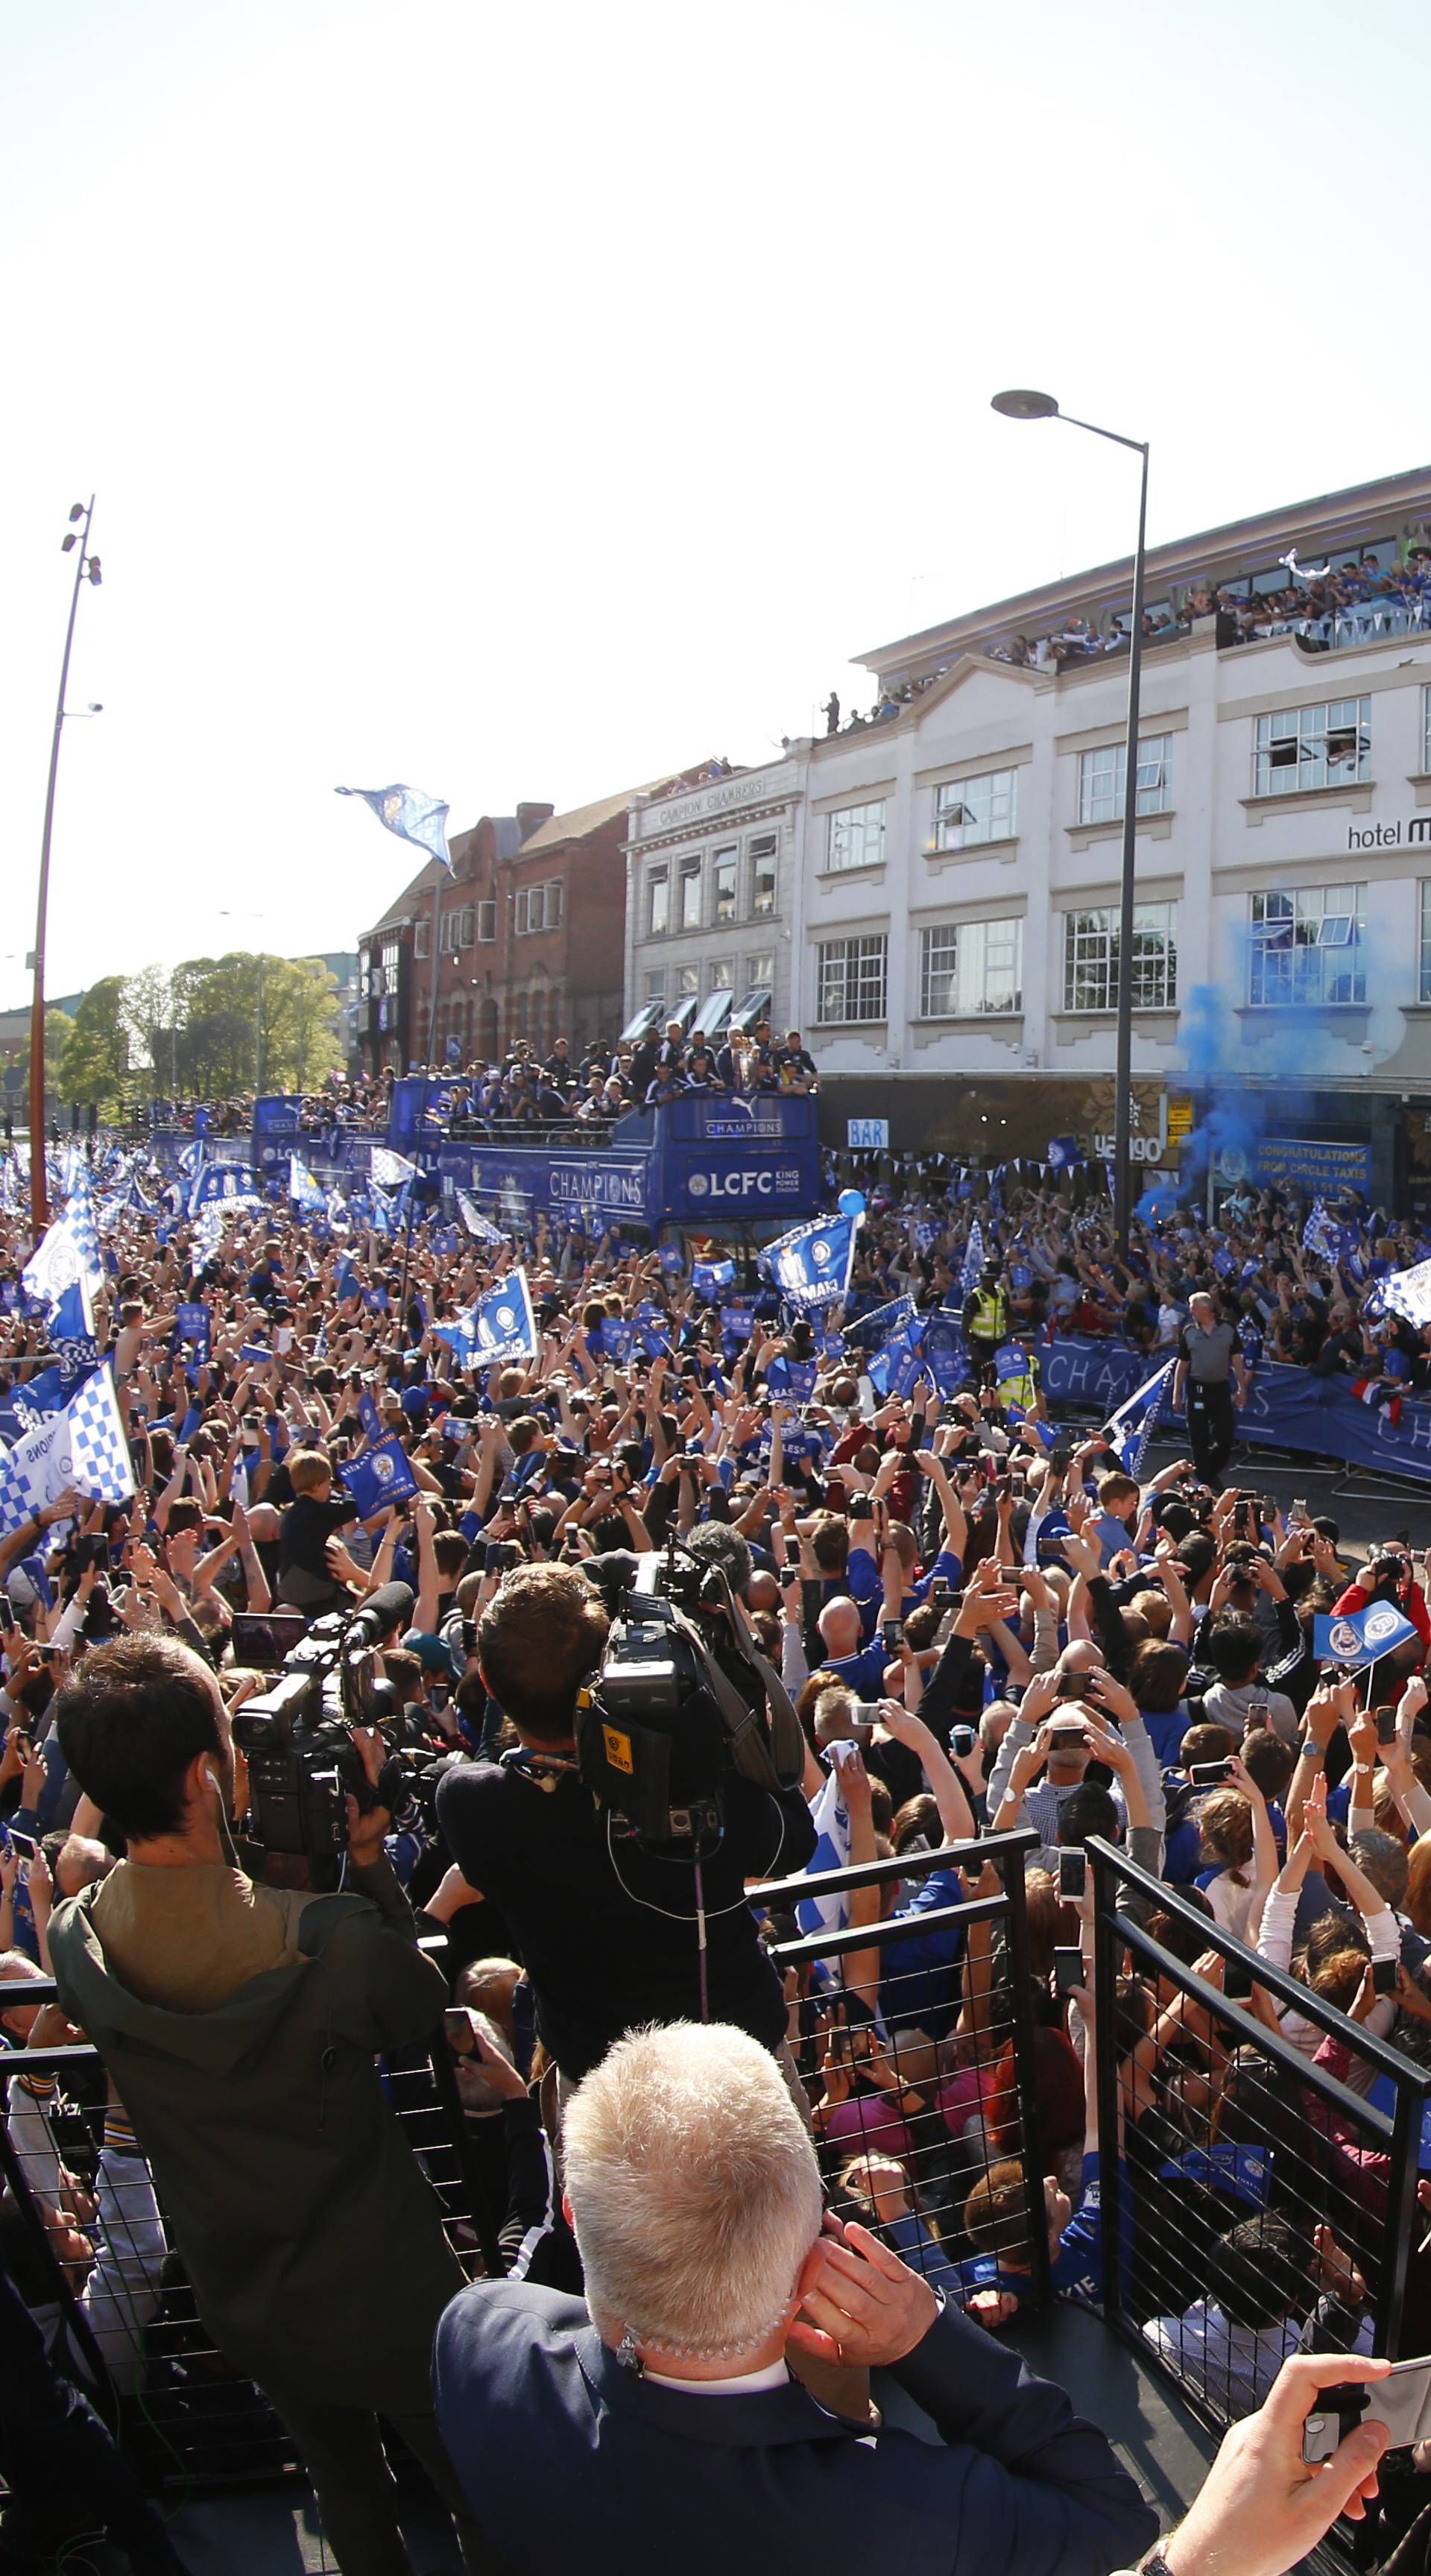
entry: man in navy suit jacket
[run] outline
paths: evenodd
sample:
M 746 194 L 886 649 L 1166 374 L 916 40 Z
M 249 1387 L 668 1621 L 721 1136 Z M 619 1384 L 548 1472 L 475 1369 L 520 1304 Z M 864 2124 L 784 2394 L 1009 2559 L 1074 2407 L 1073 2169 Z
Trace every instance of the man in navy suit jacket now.
M 587 2302 L 504 2281 L 480 2284 L 455 2299 L 439 2325 L 435 2367 L 439 2418 L 448 2450 L 501 2566 L 533 2576 L 585 2566 L 725 2576 L 747 2564 L 807 2566 L 822 2576 L 867 2576 L 882 2564 L 949 2576 L 1102 2576 L 1133 2563 L 1157 2536 L 1157 2520 L 1102 2435 L 1075 2416 L 1063 2391 L 1037 2380 L 863 2228 L 822 2222 L 819 2173 L 808 2133 L 771 2055 L 732 2025 L 673 2024 L 621 2040 L 571 2098 L 564 2128 L 566 2203 L 583 2261 Z M 939 2427 L 944 2447 L 828 2412 L 789 2372 L 789 2349 L 830 2363 L 886 2367 Z

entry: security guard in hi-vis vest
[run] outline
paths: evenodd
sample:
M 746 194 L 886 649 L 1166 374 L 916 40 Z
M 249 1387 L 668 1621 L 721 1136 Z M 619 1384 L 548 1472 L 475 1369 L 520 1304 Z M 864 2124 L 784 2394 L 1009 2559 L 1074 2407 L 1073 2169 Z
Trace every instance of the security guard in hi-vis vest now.
M 972 1368 L 982 1377 L 984 1371 L 992 1369 L 997 1349 L 1008 1337 L 1011 1319 L 1009 1299 L 1002 1283 L 1001 1266 L 997 1258 L 986 1262 L 981 1282 L 964 1301 L 962 1320 Z
M 996 1388 L 1001 1405 L 1015 1408 L 1026 1417 L 1035 1414 L 1039 1406 L 1037 1365 L 1033 1354 L 1024 1341 L 1014 1337 L 1002 1342 L 994 1353 L 993 1363 Z

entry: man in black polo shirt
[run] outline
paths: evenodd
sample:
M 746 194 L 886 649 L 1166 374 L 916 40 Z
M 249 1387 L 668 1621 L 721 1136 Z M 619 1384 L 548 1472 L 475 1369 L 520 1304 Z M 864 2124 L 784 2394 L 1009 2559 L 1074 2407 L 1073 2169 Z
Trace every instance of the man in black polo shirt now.
M 520 1737 L 520 1750 L 497 1763 L 467 1763 L 446 1773 L 438 1793 L 438 1820 L 463 1878 L 500 1908 L 533 1983 L 539 2033 L 567 2083 L 576 2083 L 633 2025 L 703 2017 L 695 1883 L 690 1860 L 618 1837 L 577 1774 L 573 1728 L 578 1686 L 599 1665 L 609 1622 L 597 1595 L 574 1569 L 551 1564 L 522 1567 L 507 1575 L 480 1620 L 477 1643 L 482 1674 Z M 816 1835 L 802 1789 L 768 1792 L 732 1771 L 723 1782 L 724 1834 L 703 1868 L 709 2018 L 742 2026 L 774 2054 L 783 2048 L 787 2015 L 781 1989 L 743 1894 L 746 1878 L 783 1876 L 807 1865 Z

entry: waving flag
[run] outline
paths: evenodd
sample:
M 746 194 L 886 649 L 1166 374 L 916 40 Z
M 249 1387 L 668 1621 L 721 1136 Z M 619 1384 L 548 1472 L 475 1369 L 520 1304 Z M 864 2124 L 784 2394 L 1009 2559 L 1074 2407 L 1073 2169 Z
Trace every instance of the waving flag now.
M 469 1194 L 459 1189 L 456 1193 L 456 1202 L 465 1229 L 471 1238 L 480 1242 L 499 1244 L 506 1239 L 499 1228 L 482 1214 Z
M 1336 1258 L 1338 1229 L 1334 1228 L 1322 1200 L 1318 1197 L 1304 1225 L 1302 1240 L 1304 1249 L 1310 1250 L 1319 1257 L 1330 1260 Z
M 1165 1399 L 1170 1393 L 1177 1360 L 1170 1360 L 1129 1397 L 1105 1425 L 1105 1433 L 1124 1472 L 1134 1477 L 1140 1477 L 1154 1428 L 1160 1417 Z
M 1375 1599 L 1359 1610 L 1314 1618 L 1314 1651 L 1319 1659 L 1334 1661 L 1347 1670 L 1363 1668 L 1416 1637 L 1416 1629 L 1393 1602 Z
M 105 1274 L 91 1207 L 87 1203 L 72 1223 L 76 1211 L 74 1202 L 52 1223 L 30 1261 L 21 1272 L 21 1285 L 52 1313 L 69 1287 L 83 1278 L 91 1288 L 101 1285 Z
M 790 1303 L 804 1310 L 844 1301 L 848 1294 L 859 1220 L 851 1216 L 837 1215 L 797 1228 L 768 1247 L 767 1257 L 772 1277 Z
M 735 1263 L 732 1258 L 719 1260 L 693 1262 L 691 1275 L 694 1292 L 710 1302 L 717 1302 L 721 1292 L 733 1286 L 735 1278 Z
M 1057 1172 L 1082 1166 L 1085 1159 L 1076 1137 L 1064 1136 L 1049 1139 L 1046 1158 L 1049 1168 Z
M 805 1874 L 815 1880 L 821 1873 L 841 1869 L 849 1865 L 850 1832 L 848 1815 L 837 1771 L 832 1768 L 815 1798 L 809 1803 L 818 1838 Z M 795 1910 L 802 1933 L 833 1932 L 843 1928 L 848 1918 L 848 1895 L 837 1892 L 796 1900 Z M 826 1746 L 827 1755 L 835 1748 Z
M 340 786 L 334 791 L 345 796 L 356 796 L 365 802 L 389 831 L 432 854 L 452 875 L 453 865 L 444 829 L 449 810 L 448 804 L 399 783 L 377 790 L 357 790 Z
M 289 1155 L 288 1195 L 300 1212 L 311 1213 L 326 1211 L 326 1194 L 313 1174 L 297 1155 Z
M 372 1181 L 384 1189 L 393 1189 L 419 1176 L 420 1166 L 390 1148 L 375 1145 L 371 1150 L 370 1168 Z
M 487 1290 L 453 1323 L 434 1326 L 435 1336 L 446 1343 L 464 1368 L 484 1367 L 536 1357 L 539 1343 L 525 1266 L 513 1270 Z
M 925 1334 L 925 1319 L 910 1310 L 898 1323 L 882 1345 L 868 1360 L 866 1371 L 872 1387 L 881 1398 L 908 1395 L 921 1364 Z
M 971 1223 L 959 1277 L 959 1291 L 962 1296 L 968 1296 L 979 1286 L 986 1260 L 982 1228 L 975 1218 Z
M 1431 1260 L 1425 1260 L 1405 1270 L 1392 1274 L 1380 1282 L 1375 1294 L 1379 1307 L 1402 1317 L 1419 1327 L 1431 1321 Z
M 394 1434 L 365 1451 L 359 1458 L 345 1461 L 342 1479 L 360 1517 L 365 1520 L 388 1505 L 414 1496 L 419 1488 L 398 1435 Z
M 49 1322 L 50 1341 L 59 1358 L 62 1401 L 66 1401 L 100 1363 L 87 1280 L 82 1276 L 72 1283 L 52 1310 Z

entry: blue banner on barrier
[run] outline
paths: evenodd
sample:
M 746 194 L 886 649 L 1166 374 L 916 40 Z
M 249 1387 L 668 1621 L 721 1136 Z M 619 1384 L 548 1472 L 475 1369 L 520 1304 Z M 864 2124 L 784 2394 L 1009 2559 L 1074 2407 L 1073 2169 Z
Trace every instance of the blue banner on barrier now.
M 1409 1477 L 1431 1480 L 1431 1402 L 1405 1398 L 1394 1422 L 1389 1411 L 1365 1404 L 1351 1394 L 1350 1383 L 1281 1364 L 1263 1363 L 1251 1375 L 1246 1405 L 1238 1417 L 1239 1436 L 1250 1442 L 1265 1442 Z M 1042 1391 L 1050 1405 L 1072 1404 L 1107 1417 L 1150 1375 L 1154 1357 L 1119 1343 L 1068 1336 L 1039 1349 Z

